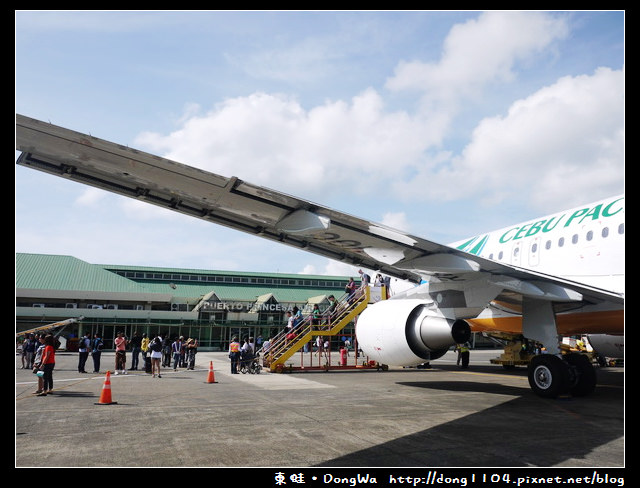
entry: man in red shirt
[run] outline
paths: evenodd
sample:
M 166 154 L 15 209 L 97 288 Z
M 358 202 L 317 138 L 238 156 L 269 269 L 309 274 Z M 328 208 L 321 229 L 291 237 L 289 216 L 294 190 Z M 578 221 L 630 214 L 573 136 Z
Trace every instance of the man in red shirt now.
M 44 339 L 44 349 L 42 354 L 42 358 L 39 369 L 43 371 L 43 386 L 42 391 L 38 396 L 43 396 L 53 391 L 53 380 L 52 373 L 55 366 L 55 354 L 54 339 L 52 335 L 48 334 Z

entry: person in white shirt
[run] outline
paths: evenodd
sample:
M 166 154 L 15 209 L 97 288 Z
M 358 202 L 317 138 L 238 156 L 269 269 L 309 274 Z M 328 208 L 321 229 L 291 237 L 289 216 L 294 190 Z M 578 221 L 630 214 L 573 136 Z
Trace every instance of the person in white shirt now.
M 152 377 L 156 377 L 161 378 L 160 370 L 160 362 L 162 358 L 162 352 L 163 346 L 161 337 L 157 336 L 150 344 L 149 347 L 151 363 L 151 367 Z

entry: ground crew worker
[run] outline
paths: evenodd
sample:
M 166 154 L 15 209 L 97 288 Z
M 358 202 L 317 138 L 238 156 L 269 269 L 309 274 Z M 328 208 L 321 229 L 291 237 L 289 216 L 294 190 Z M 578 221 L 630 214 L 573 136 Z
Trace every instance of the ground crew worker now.
M 458 346 L 459 348 L 459 355 L 462 365 L 461 363 L 461 368 L 464 369 L 468 368 L 469 362 L 470 353 L 469 344 L 465 343 Z
M 147 354 L 148 353 L 150 354 L 151 351 L 149 351 L 150 339 L 147 334 L 148 333 L 143 333 L 142 335 L 142 339 L 140 347 L 141 347 L 141 351 L 143 359 L 144 360 L 146 360 Z
M 231 374 L 238 374 L 238 365 L 240 358 L 240 351 L 241 347 L 236 336 L 234 336 L 230 344 L 229 349 L 229 357 L 231 361 Z

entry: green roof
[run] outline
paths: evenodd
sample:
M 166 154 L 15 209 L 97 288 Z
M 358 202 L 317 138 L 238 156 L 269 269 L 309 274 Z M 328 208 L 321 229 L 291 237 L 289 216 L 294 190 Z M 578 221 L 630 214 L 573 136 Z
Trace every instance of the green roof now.
M 16 253 L 16 288 L 33 289 L 67 290 L 86 291 L 105 291 L 131 293 L 149 293 L 148 289 L 140 284 L 111 272 L 99 266 L 93 265 L 71 256 L 34 254 L 28 254 Z
M 183 298 L 196 299 L 213 291 L 220 300 L 255 301 L 258 296 L 273 293 L 278 302 L 300 302 L 312 297 L 339 292 L 347 281 L 347 277 L 341 276 L 309 275 L 228 271 L 214 271 L 195 269 L 91 264 L 71 256 L 16 253 L 16 288 L 21 289 L 89 291 L 136 293 L 154 293 Z M 235 283 L 235 279 L 222 282 L 208 280 L 212 277 L 218 276 L 243 278 L 244 283 Z M 273 278 L 274 284 L 266 284 L 262 278 Z M 169 279 L 168 275 L 174 276 L 185 275 L 184 279 Z M 310 286 L 314 282 L 327 286 Z

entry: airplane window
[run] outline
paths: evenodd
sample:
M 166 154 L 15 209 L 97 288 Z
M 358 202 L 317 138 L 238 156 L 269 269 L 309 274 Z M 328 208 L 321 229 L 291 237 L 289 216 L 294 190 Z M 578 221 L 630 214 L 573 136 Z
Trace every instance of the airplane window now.
M 593 238 L 593 231 L 588 231 L 586 237 L 587 241 L 591 241 Z
M 608 237 L 609 231 L 608 227 L 604 227 L 602 230 L 602 237 L 604 238 Z
M 578 235 L 576 234 L 575 233 L 572 237 L 572 243 L 575 244 L 578 242 Z
M 534 253 L 537 251 L 537 243 L 534 243 L 531 248 L 531 252 Z
M 500 260 L 504 259 L 503 258 L 503 251 L 500 251 L 498 258 Z
M 513 254 L 515 256 L 517 256 L 519 251 L 519 249 L 517 246 L 515 249 L 514 247 Z
M 551 241 L 552 240 L 548 240 L 545 245 L 545 249 L 549 250 L 550 249 L 552 244 Z
M 493 254 L 492 252 L 489 256 L 489 259 L 493 260 Z
M 620 234 L 624 234 L 624 223 L 623 223 L 619 225 L 618 229 L 618 233 Z
M 563 247 L 564 243 L 564 237 L 560 237 L 558 241 L 558 245 L 559 247 Z

